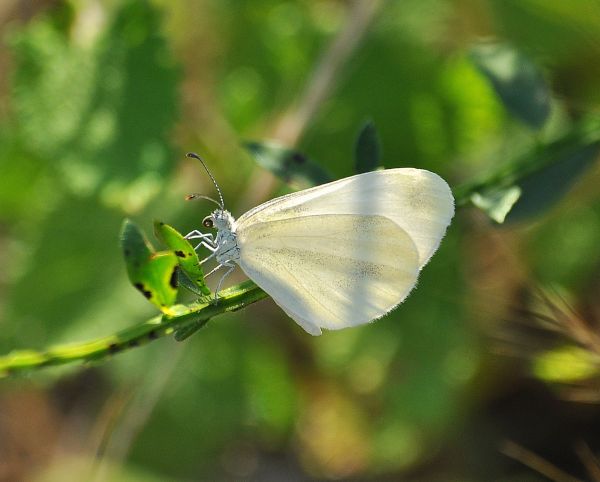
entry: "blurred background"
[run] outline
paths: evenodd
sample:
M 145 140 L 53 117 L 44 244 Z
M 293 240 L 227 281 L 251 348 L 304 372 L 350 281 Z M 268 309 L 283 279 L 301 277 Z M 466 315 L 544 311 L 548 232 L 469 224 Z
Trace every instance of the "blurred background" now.
M 155 310 L 128 282 L 118 240 L 121 223 L 128 216 L 150 234 L 154 218 L 187 232 L 198 227 L 212 205 L 182 200 L 187 192 L 215 193 L 206 174 L 185 153 L 193 149 L 204 156 L 222 188 L 228 207 L 236 217 L 259 203 L 292 189 L 255 162 L 242 143 L 274 141 L 298 149 L 336 179 L 355 173 L 355 139 L 366 121 L 373 121 L 381 146 L 381 164 L 387 167 L 413 166 L 438 172 L 454 187 L 492 171 L 549 155 L 566 138 L 570 143 L 557 168 L 532 174 L 520 188 L 533 195 L 517 217 L 502 224 L 506 193 L 500 190 L 471 199 L 477 205 L 460 208 L 441 248 L 421 275 L 419 286 L 400 308 L 372 325 L 310 337 L 269 300 L 215 319 L 182 344 L 168 337 L 93 365 L 47 369 L 0 380 L 0 481 L 59 481 L 248 480 L 563 481 L 600 480 L 600 374 L 598 322 L 600 318 L 600 176 L 597 140 L 578 134 L 578 126 L 600 116 L 600 4 L 595 0 L 406 0 L 399 1 L 265 0 L 120 1 L 116 0 L 2 0 L 0 8 L 0 353 L 101 337 L 155 316 Z M 238 270 L 231 283 L 244 279 Z

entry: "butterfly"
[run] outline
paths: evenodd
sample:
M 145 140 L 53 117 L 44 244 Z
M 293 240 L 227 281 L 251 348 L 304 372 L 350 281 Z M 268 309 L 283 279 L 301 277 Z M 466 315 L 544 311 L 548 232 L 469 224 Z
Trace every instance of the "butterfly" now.
M 228 269 L 216 288 L 218 293 L 224 280 L 237 266 L 281 307 L 285 313 L 311 335 L 320 335 L 322 329 L 335 330 L 367 323 L 383 316 L 402 303 L 416 285 L 419 273 L 437 249 L 454 214 L 454 199 L 448 184 L 437 174 L 417 168 L 396 168 L 363 173 L 275 198 L 252 209 L 236 219 L 225 208 L 221 190 L 205 164 L 197 154 L 189 152 L 188 156 L 200 160 L 217 189 L 220 202 L 200 195 L 190 195 L 187 199 L 198 198 L 210 199 L 219 206 L 201 222 L 204 227 L 216 229 L 216 235 L 195 230 L 185 237 L 196 240 L 212 253 L 202 263 L 214 258 L 218 266 L 206 276 L 222 268 Z

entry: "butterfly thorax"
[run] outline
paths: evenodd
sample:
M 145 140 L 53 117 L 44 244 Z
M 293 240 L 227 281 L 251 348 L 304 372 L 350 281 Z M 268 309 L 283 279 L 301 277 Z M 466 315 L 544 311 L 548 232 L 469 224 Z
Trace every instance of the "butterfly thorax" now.
M 214 211 L 211 216 L 214 226 L 217 230 L 217 234 L 215 239 L 216 249 L 216 258 L 218 263 L 222 264 L 231 261 L 238 261 L 240 258 L 240 251 L 237 240 L 237 236 L 235 232 L 235 220 L 229 211 L 219 209 Z

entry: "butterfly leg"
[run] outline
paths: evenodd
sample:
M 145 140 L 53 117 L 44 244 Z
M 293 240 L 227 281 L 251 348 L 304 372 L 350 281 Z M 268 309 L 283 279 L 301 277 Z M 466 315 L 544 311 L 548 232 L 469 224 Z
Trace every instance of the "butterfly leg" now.
M 184 236 L 184 238 L 189 239 L 202 239 L 209 240 L 214 243 L 214 238 L 213 233 L 202 233 L 201 231 L 197 230 L 193 230 Z
M 225 279 L 235 268 L 235 264 L 232 262 L 225 262 L 215 267 L 215 268 L 205 275 L 205 278 L 209 276 L 221 268 L 225 267 L 229 268 L 223 275 L 220 279 L 215 290 L 215 299 L 214 297 L 215 304 L 217 303 L 219 298 L 218 293 L 221 289 L 221 287 Z
M 216 244 L 212 233 L 203 233 L 197 230 L 193 230 L 184 236 L 185 239 L 191 240 L 200 239 L 200 243 L 195 246 L 194 249 L 197 250 L 201 245 L 212 252 L 216 249 Z
M 217 271 L 219 269 L 224 266 L 224 264 L 220 264 L 218 265 L 206 274 L 204 276 L 205 278 L 211 275 Z
M 230 262 L 219 265 L 221 266 L 225 266 L 229 268 L 223 275 L 219 281 L 215 290 L 215 305 L 218 301 L 219 296 L 218 294 L 224 281 L 231 273 L 235 268 L 235 264 Z
M 199 264 L 202 265 L 207 261 L 215 257 L 217 253 L 215 248 L 210 249 L 211 248 L 206 248 L 209 249 L 212 251 L 212 252 L 209 256 L 203 259 Z M 209 274 L 213 272 L 221 266 L 219 264 L 219 266 L 210 272 Z M 209 275 L 204 275 L 207 276 Z

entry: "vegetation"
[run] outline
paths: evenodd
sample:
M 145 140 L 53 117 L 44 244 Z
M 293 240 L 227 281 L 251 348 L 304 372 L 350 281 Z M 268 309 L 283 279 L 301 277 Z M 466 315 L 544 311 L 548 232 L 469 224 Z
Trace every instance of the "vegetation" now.
M 600 204 L 597 161 L 600 150 L 600 9 L 593 0 L 347 1 L 207 0 L 156 2 L 57 2 L 26 9 L 10 1 L 0 8 L 2 30 L 0 100 L 0 377 L 0 479 L 65 480 L 400 480 L 415 481 L 600 480 L 596 459 L 600 368 L 598 269 L 600 265 Z M 212 204 L 183 201 L 189 192 L 214 193 L 210 179 L 184 152 L 200 151 L 221 185 L 228 208 L 236 216 L 278 194 L 377 168 L 411 166 L 436 171 L 451 183 L 459 209 L 440 250 L 423 272 L 416 290 L 397 311 L 368 326 L 310 337 L 269 300 L 239 269 L 215 306 L 190 246 L 178 233 L 198 228 Z M 178 288 L 171 279 L 178 265 Z

